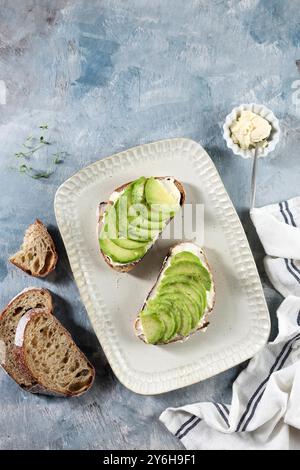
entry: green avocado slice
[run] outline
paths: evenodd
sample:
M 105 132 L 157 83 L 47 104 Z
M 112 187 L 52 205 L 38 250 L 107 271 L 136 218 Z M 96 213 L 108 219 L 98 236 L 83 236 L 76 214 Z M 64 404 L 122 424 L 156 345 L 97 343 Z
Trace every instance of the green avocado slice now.
M 131 203 L 134 204 L 140 204 L 145 202 L 145 196 L 144 191 L 145 187 L 146 179 L 145 177 L 141 177 L 133 183 L 132 190 L 132 198 Z
M 168 297 L 160 298 L 159 296 L 154 299 L 150 299 L 147 303 L 147 308 L 155 311 L 156 308 L 166 308 L 171 315 L 173 315 L 173 316 L 175 323 L 175 332 L 179 332 L 181 325 L 181 316 L 180 312 L 174 303 L 174 301 L 170 298 L 166 298 Z
M 149 306 L 147 305 L 145 310 L 142 311 L 140 315 L 142 319 L 145 315 L 151 314 L 155 314 L 156 315 L 163 321 L 165 328 L 164 334 L 162 340 L 165 342 L 169 341 L 176 333 L 176 326 L 175 321 L 172 314 L 169 311 L 168 306 L 159 304 L 154 304 L 156 305 Z
M 193 318 L 191 314 L 189 313 L 188 315 L 182 313 L 181 317 L 182 319 L 181 323 L 181 327 L 178 333 L 182 336 L 186 336 L 191 332 L 193 323 Z
M 156 230 L 149 230 L 129 224 L 128 227 L 128 238 L 132 240 L 139 241 L 144 241 L 144 242 L 153 240 L 157 235 L 159 232 Z
M 167 278 L 166 282 L 164 277 L 163 279 L 159 285 L 158 293 L 159 291 L 159 293 L 170 287 L 180 288 L 183 287 L 186 294 L 196 302 L 202 304 L 201 299 L 201 295 L 198 289 L 198 285 L 189 281 L 185 282 L 180 282 L 176 281 L 176 277 L 174 275 L 174 277 L 171 281 L 175 280 L 174 281 L 174 282 L 169 283 Z
M 195 288 L 197 290 L 202 283 L 201 277 L 194 275 L 196 276 L 191 276 L 187 274 L 180 274 L 174 273 L 174 274 L 170 271 L 168 275 L 169 276 L 164 276 L 161 281 L 160 284 L 161 285 L 171 284 L 176 282 L 179 283 L 184 283 L 189 284 Z
M 131 205 L 128 211 L 128 216 L 129 222 L 136 226 L 148 229 L 162 230 L 166 224 L 165 220 L 157 218 L 156 219 L 152 218 L 152 215 L 148 207 L 145 204 L 138 203 Z
M 141 316 L 141 322 L 143 330 L 144 335 L 147 343 L 151 344 L 155 344 L 157 343 L 163 338 L 165 330 L 164 322 L 156 315 L 154 314 L 151 314 L 147 315 Z
M 177 333 L 182 336 L 187 336 L 192 329 L 192 316 L 190 312 L 188 303 L 186 304 L 183 296 L 179 294 L 177 295 L 159 294 L 157 298 L 163 300 L 167 301 L 173 304 L 173 309 L 178 311 L 180 315 L 180 322 L 178 322 L 178 326 Z
M 159 180 L 153 177 L 147 179 L 145 186 L 145 194 L 146 200 L 149 205 L 164 205 L 173 206 L 177 205 L 175 199 L 172 194 L 167 191 L 167 190 Z
M 122 195 L 118 199 L 115 204 L 116 219 L 117 221 L 118 238 L 126 238 L 128 226 L 128 211 L 130 206 L 131 206 L 132 184 L 127 187 Z
M 148 214 L 147 218 L 152 222 L 165 222 L 167 221 L 174 216 L 175 212 L 173 211 L 165 211 L 165 212 L 161 210 L 151 210 L 151 208 L 148 204 L 147 206 Z
M 135 241 L 133 240 L 122 238 L 118 238 L 120 239 L 114 239 L 112 240 L 113 242 L 114 243 L 122 248 L 133 250 L 142 248 L 146 247 L 148 243 L 146 242 Z
M 117 220 L 115 208 L 112 204 L 108 204 L 104 213 L 103 220 L 103 226 L 102 226 L 99 238 L 113 238 L 117 237 Z
M 176 332 L 182 336 L 187 336 L 191 332 L 193 323 L 193 317 L 190 312 L 190 305 L 189 301 L 186 303 L 183 295 L 172 293 L 172 295 L 167 293 L 165 294 L 159 294 L 157 298 L 164 299 L 168 299 L 172 298 L 172 301 L 180 313 L 181 320 L 180 329 Z
M 202 282 L 202 278 L 198 276 L 192 276 L 181 274 L 171 274 L 171 273 L 163 278 L 160 285 L 164 286 L 169 285 L 176 283 L 186 284 L 193 288 L 193 290 L 199 294 L 201 302 L 201 311 L 202 309 L 201 317 L 207 305 L 207 299 L 206 290 Z
M 164 322 L 165 330 L 163 338 L 163 341 L 166 342 L 173 338 L 176 333 L 176 328 L 175 321 L 173 317 L 167 310 L 161 309 L 160 309 L 157 315 Z
M 175 212 L 179 209 L 180 205 L 179 205 L 174 197 L 163 185 L 158 179 L 152 177 L 147 179 L 145 186 L 145 193 L 146 201 L 149 206 L 151 210 L 151 214 L 154 212 L 164 213 L 167 218 L 173 217 Z
M 201 261 L 200 260 L 196 255 L 189 251 L 178 252 L 175 256 L 172 257 L 171 261 L 171 265 L 173 265 L 180 261 L 187 261 L 194 262 L 194 263 L 202 265 Z
M 179 261 L 174 264 L 167 268 L 165 272 L 165 276 L 177 274 L 184 274 L 192 276 L 197 276 L 201 277 L 201 280 L 206 290 L 209 291 L 211 287 L 211 280 L 210 275 L 206 268 L 199 264 L 188 261 Z
M 202 313 L 202 304 L 200 296 L 197 292 L 195 292 L 191 286 L 187 284 L 174 283 L 170 285 L 161 285 L 159 288 L 159 294 L 169 294 L 170 298 L 174 293 L 179 292 L 184 296 L 184 300 L 189 306 L 189 310 L 191 314 L 192 318 L 192 328 L 196 327 L 201 317 Z
M 151 221 L 147 219 L 140 216 L 139 217 L 132 219 L 130 219 L 130 223 L 135 226 L 142 229 L 149 230 L 154 231 L 152 230 L 162 231 L 165 225 L 165 221 Z
M 104 254 L 111 258 L 115 262 L 123 263 L 127 263 L 135 261 L 143 257 L 146 251 L 145 246 L 139 249 L 135 249 L 129 250 L 116 245 L 113 241 L 108 238 L 100 238 L 99 243 L 100 243 L 100 247 Z

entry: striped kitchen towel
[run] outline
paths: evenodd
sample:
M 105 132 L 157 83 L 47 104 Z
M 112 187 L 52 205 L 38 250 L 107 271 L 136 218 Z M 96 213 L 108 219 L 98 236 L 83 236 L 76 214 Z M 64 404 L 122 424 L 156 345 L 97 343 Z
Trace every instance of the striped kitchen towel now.
M 160 419 L 165 425 L 183 444 L 188 450 L 225 449 L 300 449 L 300 407 L 299 403 L 300 389 L 300 221 L 300 197 L 291 200 L 257 209 L 253 209 L 251 216 L 267 255 L 265 259 L 266 270 L 274 287 L 286 297 L 277 312 L 279 333 L 274 342 L 270 343 L 252 359 L 233 384 L 231 405 L 222 403 L 204 402 L 177 408 L 169 408 L 161 414 Z
M 278 291 L 285 297 L 292 295 L 300 296 L 300 196 L 280 203 L 253 209 L 251 213 L 251 217 L 264 248 L 267 255 L 264 260 L 265 269 L 271 282 Z

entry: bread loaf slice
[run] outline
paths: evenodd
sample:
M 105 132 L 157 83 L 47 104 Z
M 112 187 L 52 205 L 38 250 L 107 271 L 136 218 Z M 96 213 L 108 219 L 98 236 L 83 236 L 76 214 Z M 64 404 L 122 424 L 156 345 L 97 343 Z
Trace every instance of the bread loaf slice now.
M 19 370 L 15 355 L 14 354 L 14 343 L 17 326 L 20 320 L 29 310 L 37 308 L 44 308 L 51 312 L 53 307 L 50 293 L 45 289 L 41 289 L 32 287 L 24 290 L 11 300 L 10 302 L 0 314 L 0 364 L 9 375 L 23 388 L 31 387 L 33 385 L 31 380 L 24 376 Z
M 37 219 L 34 223 L 29 226 L 26 231 L 24 236 L 23 243 L 20 250 L 10 258 L 10 262 L 18 267 L 28 274 L 37 277 L 44 277 L 54 270 L 58 259 L 56 249 L 53 240 L 43 223 Z
M 98 225 L 97 229 L 99 238 L 101 231 L 102 230 L 106 212 L 110 205 L 115 204 L 116 200 L 116 195 L 121 193 L 126 190 L 126 188 L 134 182 L 130 181 L 115 189 L 111 196 L 107 202 L 100 202 L 98 209 Z M 113 269 L 119 272 L 125 273 L 130 271 L 139 263 L 152 247 L 155 243 L 156 239 L 151 242 L 145 254 L 140 258 L 132 262 L 126 263 L 124 264 L 114 263 L 110 257 L 106 255 L 100 247 L 100 251 L 106 263 Z M 180 208 L 184 205 L 186 196 L 183 184 L 179 181 L 172 177 L 155 177 L 156 180 L 164 181 L 172 179 L 174 183 L 180 194 Z M 171 216 L 167 221 L 168 224 L 175 216 Z
M 135 321 L 134 326 L 135 333 L 138 338 L 147 344 L 149 343 L 143 328 L 143 323 L 142 318 L 153 316 L 153 313 L 156 321 L 165 325 L 165 321 L 160 315 L 161 308 L 165 313 L 167 310 L 167 315 L 175 318 L 174 309 L 179 315 L 179 322 L 183 315 L 186 316 L 186 300 L 188 299 L 192 300 L 197 292 L 197 286 L 194 282 L 197 276 L 201 276 L 200 274 L 196 274 L 195 270 L 191 271 L 191 260 L 197 260 L 198 267 L 197 269 L 201 274 L 205 272 L 210 285 L 205 290 L 205 306 L 197 320 L 185 334 L 175 329 L 172 334 L 168 339 L 160 338 L 152 344 L 156 344 L 161 345 L 184 341 L 200 330 L 205 331 L 209 324 L 209 318 L 215 303 L 215 285 L 211 267 L 202 248 L 193 242 L 180 242 L 172 247 L 164 260 L 163 264 L 156 281 L 143 304 L 142 308 Z M 166 282 L 166 276 L 169 276 L 168 280 L 173 282 L 166 284 L 175 287 L 175 291 L 171 294 L 167 304 L 165 302 L 163 308 L 157 304 L 149 308 L 152 301 L 157 299 L 161 293 L 162 284 Z M 171 271 L 174 258 L 179 255 L 183 256 L 187 259 L 186 264 L 182 261 L 176 265 L 181 267 L 182 273 L 173 275 L 173 279 L 171 279 Z M 186 293 L 187 297 L 185 300 L 181 289 L 188 284 L 189 280 L 193 285 L 192 292 Z M 182 304 L 182 300 L 185 305 L 184 310 Z M 174 298 L 172 302 L 172 294 Z
M 60 396 L 77 396 L 83 394 L 92 386 L 95 375 L 95 371 L 93 367 L 84 355 L 75 344 L 70 335 L 56 318 L 46 309 L 34 309 L 27 312 L 21 319 L 16 330 L 15 343 L 15 354 L 20 368 L 25 376 L 35 384 L 29 391 L 36 393 L 41 393 Z

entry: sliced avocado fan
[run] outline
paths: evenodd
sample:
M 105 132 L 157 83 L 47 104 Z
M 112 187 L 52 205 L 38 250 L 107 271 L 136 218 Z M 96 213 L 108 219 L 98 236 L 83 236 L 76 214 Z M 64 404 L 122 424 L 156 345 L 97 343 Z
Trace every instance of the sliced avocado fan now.
M 160 180 L 153 177 L 148 178 L 144 177 L 140 178 L 130 183 L 120 195 L 114 204 L 109 204 L 104 214 L 104 222 L 100 233 L 99 242 L 102 252 L 111 259 L 113 263 L 126 264 L 133 262 L 143 257 L 149 248 L 165 227 L 170 217 L 179 209 L 180 205 Z
M 148 300 L 145 307 L 140 313 L 140 319 L 143 330 L 145 341 L 150 344 L 164 344 L 176 339 L 188 336 L 192 332 L 196 330 L 205 312 L 207 305 L 207 294 L 210 290 L 212 285 L 212 276 L 197 256 L 188 251 L 183 251 L 171 257 L 169 267 L 164 270 L 155 292 L 155 295 Z

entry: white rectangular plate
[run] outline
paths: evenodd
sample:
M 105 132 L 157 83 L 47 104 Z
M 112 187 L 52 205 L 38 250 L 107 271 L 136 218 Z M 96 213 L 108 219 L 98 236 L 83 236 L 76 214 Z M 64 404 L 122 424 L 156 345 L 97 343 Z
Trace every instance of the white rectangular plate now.
M 55 199 L 55 211 L 58 225 L 63 238 L 77 285 L 96 334 L 115 374 L 124 385 L 136 393 L 145 394 L 158 394 L 189 385 L 217 374 L 253 356 L 267 342 L 270 326 L 269 315 L 257 270 L 243 228 L 215 167 L 205 150 L 196 142 L 186 139 L 173 139 L 140 146 L 99 161 L 83 169 L 69 179 L 58 189 Z M 156 278 L 164 257 L 174 241 L 160 239 L 137 267 L 129 273 L 118 273 L 107 266 L 100 254 L 96 232 L 96 210 L 99 202 L 106 201 L 116 187 L 142 176 L 173 176 L 184 184 L 187 195 L 187 203 L 204 203 L 205 213 L 204 247 L 213 270 L 216 286 L 216 303 L 211 319 L 211 323 L 206 332 L 193 335 L 188 341 L 164 346 L 147 345 L 135 337 L 133 329 L 134 320 Z

